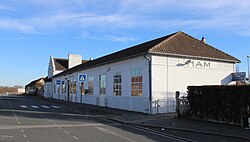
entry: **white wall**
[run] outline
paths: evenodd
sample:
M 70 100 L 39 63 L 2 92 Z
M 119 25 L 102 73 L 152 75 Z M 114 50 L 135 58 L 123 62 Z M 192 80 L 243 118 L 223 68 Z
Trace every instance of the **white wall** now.
M 235 64 L 203 60 L 191 59 L 178 58 L 170 57 L 158 56 L 154 55 L 152 58 L 152 100 L 155 101 L 159 100 L 160 108 L 159 106 L 158 111 L 163 112 L 175 112 L 175 92 L 180 91 L 182 96 L 187 94 L 187 86 L 196 85 L 216 85 L 227 84 L 231 83 L 231 73 L 235 72 Z M 190 59 L 191 63 L 184 64 Z M 154 108 L 156 112 L 158 108 Z
M 148 61 L 142 56 L 126 60 L 97 67 L 71 74 L 72 75 L 62 76 L 57 78 L 53 78 L 53 83 L 57 80 L 65 80 L 66 77 L 69 81 L 70 80 L 74 79 L 77 80 L 78 73 L 79 74 L 85 73 L 89 77 L 94 76 L 94 95 L 83 95 L 82 101 L 87 104 L 90 104 L 110 107 L 112 108 L 116 108 L 128 110 L 148 113 L 148 108 L 149 94 L 148 67 Z M 131 69 L 141 68 L 143 76 L 143 96 L 131 96 Z M 117 72 L 121 72 L 122 76 L 122 96 L 113 96 L 113 75 Z M 106 74 L 107 76 L 106 91 L 106 95 L 99 95 L 99 75 Z M 77 102 L 80 102 L 80 86 L 79 88 L 80 83 L 77 83 L 77 91 L 76 98 Z M 87 81 L 84 85 L 85 89 L 89 88 Z M 58 94 L 53 94 L 54 98 L 57 98 Z M 58 96 L 64 96 L 67 94 L 61 94 Z M 73 97 L 76 95 L 70 95 Z

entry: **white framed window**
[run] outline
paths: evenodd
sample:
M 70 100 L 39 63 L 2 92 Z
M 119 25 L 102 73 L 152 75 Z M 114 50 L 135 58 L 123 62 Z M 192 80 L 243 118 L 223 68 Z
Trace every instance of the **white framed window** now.
M 60 84 L 55 85 L 57 86 L 57 94 L 60 94 Z
M 142 96 L 142 84 L 143 82 L 142 69 L 132 69 L 131 74 L 132 74 L 131 77 L 131 95 L 134 96 Z
M 69 89 L 70 91 L 70 94 L 76 94 L 76 82 L 75 81 L 71 81 L 70 84 L 69 88 L 70 87 Z
M 100 75 L 99 77 L 99 81 L 100 93 L 99 91 L 100 95 L 105 95 L 106 93 L 106 75 L 104 74 L 102 75 Z
M 122 77 L 121 73 L 115 73 L 113 77 L 113 95 L 116 96 L 121 96 L 122 94 Z
M 88 80 L 88 95 L 93 95 L 94 93 L 94 77 L 89 77 Z
M 62 81 L 62 85 L 61 83 L 62 87 L 62 93 L 66 93 L 66 88 L 65 81 Z
M 53 91 L 55 95 L 56 93 L 56 83 L 54 83 L 53 87 Z

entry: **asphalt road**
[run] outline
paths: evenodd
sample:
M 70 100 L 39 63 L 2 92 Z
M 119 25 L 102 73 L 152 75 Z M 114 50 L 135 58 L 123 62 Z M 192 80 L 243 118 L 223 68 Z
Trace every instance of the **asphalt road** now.
M 118 123 L 103 119 L 97 118 L 93 116 L 85 114 L 80 114 L 70 110 L 70 108 L 66 108 L 53 103 L 54 102 L 47 102 L 36 97 L 18 96 L 0 96 L 0 141 L 7 142 L 150 142 L 154 141 L 159 142 L 168 142 L 183 141 L 178 139 L 166 136 L 123 125 Z

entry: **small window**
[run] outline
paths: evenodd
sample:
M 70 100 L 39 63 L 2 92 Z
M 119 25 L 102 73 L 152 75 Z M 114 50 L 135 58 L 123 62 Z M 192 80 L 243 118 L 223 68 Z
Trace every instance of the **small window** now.
M 89 77 L 88 80 L 88 95 L 93 95 L 94 93 L 94 77 Z
M 70 82 L 70 94 L 76 94 L 76 82 L 74 81 L 72 82 Z
M 66 93 L 66 88 L 65 83 L 66 82 L 62 81 L 62 93 Z
M 142 71 L 141 69 L 132 69 L 131 75 L 132 73 L 131 82 L 131 95 L 134 96 L 142 96 L 142 84 L 143 80 Z
M 105 95 L 106 93 L 106 75 L 100 75 L 99 78 L 100 94 L 101 95 Z
M 121 73 L 115 73 L 113 77 L 113 92 L 114 96 L 121 96 L 122 94 L 122 78 Z
M 84 95 L 85 91 L 84 93 L 84 82 L 80 82 L 79 87 L 79 88 L 81 95 Z

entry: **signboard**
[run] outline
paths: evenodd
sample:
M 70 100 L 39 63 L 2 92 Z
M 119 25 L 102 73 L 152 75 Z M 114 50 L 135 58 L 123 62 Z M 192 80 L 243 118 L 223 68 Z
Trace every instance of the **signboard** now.
M 60 85 L 61 80 L 60 82 L 60 80 L 56 80 L 56 84 L 59 85 Z
M 232 73 L 232 81 L 244 81 L 246 78 L 246 73 L 244 72 L 238 72 L 236 73 Z
M 87 75 L 85 74 L 79 74 L 78 77 L 78 82 L 86 82 L 87 78 Z

